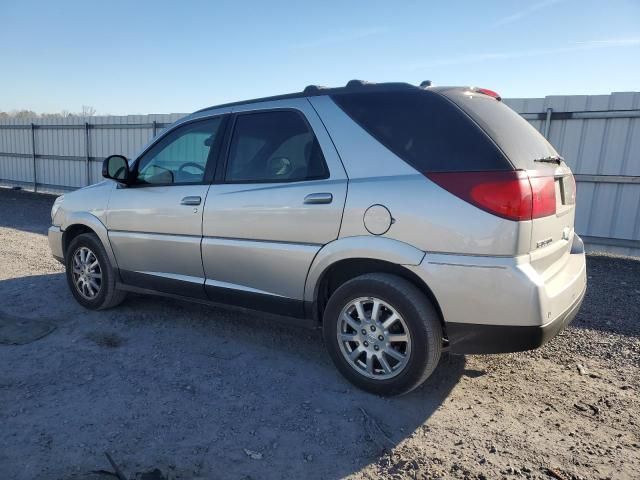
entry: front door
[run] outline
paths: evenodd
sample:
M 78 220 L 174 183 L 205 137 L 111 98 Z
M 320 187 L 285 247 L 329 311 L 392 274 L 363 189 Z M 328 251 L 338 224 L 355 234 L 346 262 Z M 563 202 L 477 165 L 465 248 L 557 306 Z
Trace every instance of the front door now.
M 220 170 L 215 183 L 211 188 L 204 211 L 202 252 L 206 278 L 206 290 L 210 299 L 290 315 L 302 316 L 304 286 L 310 265 L 320 248 L 338 237 L 346 193 L 347 177 L 335 150 L 318 117 L 305 99 L 296 99 L 285 102 L 275 102 L 272 109 L 251 110 L 250 106 L 241 107 L 250 110 L 234 114 L 232 131 L 225 168 Z
M 202 212 L 214 171 L 223 130 L 223 117 L 216 117 L 187 123 L 174 129 L 162 137 L 136 160 L 132 167 L 135 183 L 126 187 L 119 186 L 113 190 L 108 206 L 107 225 L 111 242 L 123 282 L 132 285 L 177 294 L 204 298 L 204 274 L 201 257 L 200 245 L 202 237 Z

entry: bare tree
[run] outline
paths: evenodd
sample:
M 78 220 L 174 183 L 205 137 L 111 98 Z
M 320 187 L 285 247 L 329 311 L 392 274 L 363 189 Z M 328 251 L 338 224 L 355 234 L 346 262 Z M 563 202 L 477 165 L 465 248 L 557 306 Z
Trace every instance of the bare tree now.
M 18 110 L 10 112 L 10 116 L 14 117 L 15 118 L 25 118 L 36 117 L 39 115 L 35 112 L 30 110 L 23 109 L 25 110 Z
M 84 117 L 93 116 L 96 114 L 96 110 L 94 107 L 86 105 L 82 105 L 81 112 L 79 112 L 79 115 Z
M 33 117 L 50 118 L 65 118 L 78 116 L 87 117 L 93 116 L 97 113 L 94 107 L 86 105 L 82 105 L 81 111 L 77 113 L 73 113 L 66 109 L 56 113 L 37 113 L 31 110 L 26 109 L 18 110 L 13 110 L 8 112 L 0 111 L 0 118 L 29 118 Z

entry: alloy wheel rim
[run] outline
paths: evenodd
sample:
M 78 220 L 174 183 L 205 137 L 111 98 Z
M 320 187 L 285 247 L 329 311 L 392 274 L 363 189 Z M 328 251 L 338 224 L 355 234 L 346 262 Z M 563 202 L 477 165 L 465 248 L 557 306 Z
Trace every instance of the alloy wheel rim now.
M 85 298 L 93 301 L 100 292 L 102 285 L 102 273 L 101 266 L 97 257 L 89 248 L 83 246 L 78 248 L 74 253 L 72 259 L 72 274 L 76 290 Z
M 352 368 L 365 377 L 378 380 L 383 380 L 395 377 L 403 371 L 407 365 L 411 352 L 411 337 L 407 324 L 395 308 L 387 302 L 375 297 L 360 297 L 349 302 L 342 310 L 338 319 L 338 327 L 337 338 L 342 355 Z

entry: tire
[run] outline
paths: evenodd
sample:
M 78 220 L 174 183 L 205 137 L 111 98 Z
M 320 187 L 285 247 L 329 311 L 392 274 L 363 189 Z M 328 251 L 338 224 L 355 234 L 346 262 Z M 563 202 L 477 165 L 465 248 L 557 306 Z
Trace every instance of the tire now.
M 116 274 L 110 262 L 104 247 L 98 237 L 92 233 L 84 233 L 74 238 L 70 243 L 65 254 L 65 262 L 67 283 L 75 299 L 86 308 L 94 310 L 100 310 L 114 307 L 121 303 L 126 297 L 126 292 L 116 289 Z M 83 268 L 81 260 L 84 254 L 87 259 L 87 270 Z M 91 269 L 89 264 L 94 265 Z
M 439 361 L 442 348 L 442 329 L 439 316 L 432 304 L 420 290 L 407 280 L 392 274 L 375 273 L 360 276 L 346 282 L 332 294 L 326 306 L 323 318 L 323 340 L 334 363 L 343 376 L 359 388 L 375 394 L 386 396 L 406 394 L 421 385 L 433 372 Z M 372 319 L 376 300 L 378 304 L 376 319 Z M 360 321 L 361 312 L 366 317 L 364 322 Z M 356 360 L 349 360 L 347 356 L 355 356 Z M 400 319 L 392 318 L 394 312 Z M 360 311 L 356 305 L 360 303 Z

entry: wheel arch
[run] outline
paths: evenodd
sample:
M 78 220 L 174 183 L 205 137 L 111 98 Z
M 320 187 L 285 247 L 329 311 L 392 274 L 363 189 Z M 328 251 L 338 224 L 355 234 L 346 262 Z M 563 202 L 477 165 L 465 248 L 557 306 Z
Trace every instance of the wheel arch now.
M 82 234 L 87 233 L 96 233 L 91 228 L 83 224 L 73 224 L 64 231 L 62 237 L 62 245 L 63 251 L 66 257 L 66 252 L 69 246 L 73 239 Z
M 305 302 L 310 309 L 310 317 L 320 324 L 326 303 L 331 293 L 348 280 L 367 273 L 391 273 L 407 280 L 416 286 L 432 303 L 437 312 L 444 332 L 446 327 L 440 305 L 431 288 L 415 273 L 404 265 L 419 265 L 424 257 L 424 252 L 403 242 L 383 237 L 363 237 L 351 237 L 333 242 L 324 247 L 316 256 L 310 270 L 305 287 Z
M 73 239 L 79 235 L 85 233 L 93 233 L 98 237 L 105 249 L 112 265 L 117 267 L 117 263 L 109 241 L 107 227 L 96 217 L 87 213 L 81 213 L 73 215 L 68 215 L 65 220 L 65 223 L 62 227 L 63 232 L 62 237 L 62 242 L 63 252 L 66 257 L 66 250 Z

